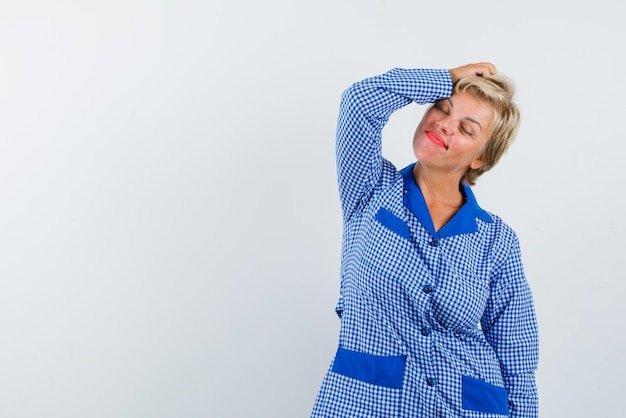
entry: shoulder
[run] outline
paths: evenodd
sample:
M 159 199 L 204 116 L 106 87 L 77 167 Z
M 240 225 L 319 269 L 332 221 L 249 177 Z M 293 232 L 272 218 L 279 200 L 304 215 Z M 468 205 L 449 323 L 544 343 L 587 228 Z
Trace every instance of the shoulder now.
M 508 224 L 498 215 L 488 211 L 484 212 L 492 220 L 486 221 L 483 219 L 477 218 L 478 229 L 483 236 L 484 241 L 491 247 L 491 252 L 495 266 L 504 262 L 513 255 L 519 252 L 519 241 L 518 236 L 514 229 Z
M 489 211 L 485 211 L 487 215 L 491 218 L 490 226 L 494 233 L 498 235 L 500 239 L 504 240 L 508 242 L 513 242 L 518 240 L 517 235 L 513 228 L 503 220 L 500 216 Z

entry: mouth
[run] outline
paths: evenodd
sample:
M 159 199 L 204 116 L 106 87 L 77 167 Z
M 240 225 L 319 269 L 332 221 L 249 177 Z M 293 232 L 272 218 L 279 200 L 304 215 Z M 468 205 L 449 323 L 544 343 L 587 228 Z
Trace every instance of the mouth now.
M 426 131 L 426 135 L 429 140 L 436 145 L 445 149 L 448 150 L 448 146 L 442 138 L 436 133 L 432 131 Z

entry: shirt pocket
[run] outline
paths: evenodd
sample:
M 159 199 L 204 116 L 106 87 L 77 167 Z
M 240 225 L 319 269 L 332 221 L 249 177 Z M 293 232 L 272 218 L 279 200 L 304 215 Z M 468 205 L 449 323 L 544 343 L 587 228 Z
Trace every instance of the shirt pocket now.
M 377 356 L 365 353 L 339 348 L 324 384 L 313 415 L 317 417 L 400 417 L 402 397 L 402 385 L 404 376 L 405 356 Z
M 469 376 L 462 376 L 462 407 L 464 411 L 464 417 L 484 417 L 488 414 L 498 416 L 509 416 L 508 405 L 508 394 L 506 389 Z
M 379 386 L 401 390 L 404 376 L 405 362 L 405 355 L 391 356 L 381 356 L 349 350 L 340 347 L 337 351 L 333 365 L 332 370 L 335 373 L 374 385 Z

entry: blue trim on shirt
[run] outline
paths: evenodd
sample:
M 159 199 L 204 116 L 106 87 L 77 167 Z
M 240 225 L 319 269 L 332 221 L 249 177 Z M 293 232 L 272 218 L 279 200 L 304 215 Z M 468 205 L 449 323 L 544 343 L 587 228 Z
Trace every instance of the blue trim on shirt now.
M 380 208 L 378 212 L 376 213 L 375 218 L 378 221 L 383 225 L 396 233 L 407 240 L 411 240 L 410 231 L 408 225 L 401 219 L 385 208 Z
M 504 415 L 509 416 L 508 403 L 508 394 L 505 388 L 492 385 L 481 380 L 466 376 L 462 376 L 462 409 L 467 410 Z
M 478 231 L 476 217 L 486 222 L 493 222 L 493 220 L 487 212 L 479 207 L 474 195 L 468 185 L 464 184 L 461 185 L 461 191 L 464 195 L 466 199 L 465 203 L 449 221 L 437 232 L 434 227 L 429 211 L 422 193 L 413 176 L 413 169 L 416 163 L 414 163 L 401 170 L 404 181 L 404 185 L 407 192 L 404 197 L 404 204 L 419 220 L 433 237 L 438 238 L 442 238 L 469 233 L 473 233 Z
M 379 356 L 366 353 L 349 350 L 339 347 L 334 361 L 332 371 L 339 374 L 368 383 L 389 388 L 401 389 L 403 381 L 405 365 L 405 356 L 401 355 L 397 356 Z

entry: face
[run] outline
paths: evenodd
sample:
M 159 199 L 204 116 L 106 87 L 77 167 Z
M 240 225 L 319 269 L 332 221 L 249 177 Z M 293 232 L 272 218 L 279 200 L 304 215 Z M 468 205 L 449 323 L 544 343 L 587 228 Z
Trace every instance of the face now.
M 483 164 L 480 158 L 483 149 L 489 139 L 492 116 L 491 108 L 484 102 L 476 98 L 469 92 L 462 92 L 436 102 L 434 106 L 426 112 L 416 130 L 413 140 L 414 153 L 421 165 L 451 174 L 463 175 L 468 168 L 480 168 Z

